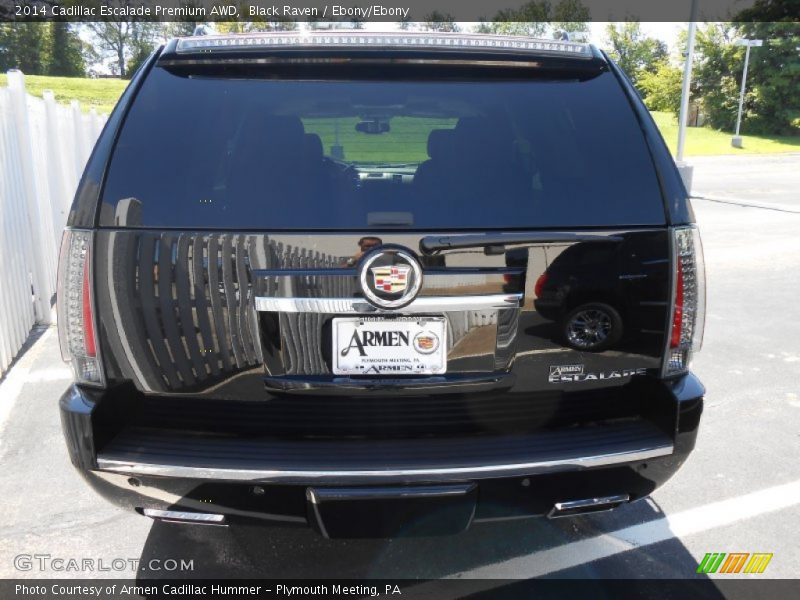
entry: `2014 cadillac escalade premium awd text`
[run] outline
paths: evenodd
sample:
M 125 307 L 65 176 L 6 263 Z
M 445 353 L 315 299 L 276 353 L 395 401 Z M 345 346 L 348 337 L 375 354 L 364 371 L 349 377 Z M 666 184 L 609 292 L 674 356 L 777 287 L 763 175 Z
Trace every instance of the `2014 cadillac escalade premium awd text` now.
M 607 56 L 589 44 L 478 35 L 328 33 L 193 37 L 172 41 L 155 53 L 134 77 L 97 142 L 76 196 L 62 245 L 58 299 L 62 351 L 77 379 L 59 403 L 71 460 L 92 487 L 111 501 L 159 520 L 220 524 L 257 520 L 309 524 L 330 538 L 456 533 L 475 521 L 535 515 L 563 516 L 607 509 L 645 497 L 677 471 L 694 447 L 705 390 L 687 367 L 701 341 L 704 317 L 704 276 L 701 246 L 685 188 L 659 133 L 627 79 Z

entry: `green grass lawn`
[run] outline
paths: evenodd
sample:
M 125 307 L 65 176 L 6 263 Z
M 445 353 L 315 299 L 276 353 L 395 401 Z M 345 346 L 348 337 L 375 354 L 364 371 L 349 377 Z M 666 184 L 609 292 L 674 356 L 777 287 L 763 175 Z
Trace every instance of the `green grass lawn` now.
M 421 162 L 427 159 L 427 141 L 430 131 L 437 129 L 449 129 L 455 127 L 456 119 L 429 119 L 401 117 L 391 118 L 391 130 L 387 133 L 376 135 L 369 135 L 356 132 L 355 127 L 359 119 L 355 118 L 325 119 L 303 119 L 305 132 L 319 134 L 326 154 L 330 154 L 330 150 L 338 138 L 339 144 L 343 146 L 346 160 L 362 163 L 378 163 L 382 162 L 397 163 L 406 162 L 410 163 Z M 338 121 L 338 135 L 336 130 Z
M 339 141 L 344 146 L 347 159 L 359 162 L 374 162 L 383 160 L 389 162 L 418 162 L 427 159 L 426 143 L 428 134 L 432 129 L 447 129 L 455 126 L 455 120 L 437 119 L 424 119 L 396 117 L 391 120 L 391 131 L 387 134 L 372 136 L 356 133 L 354 129 L 357 119 L 339 119 Z M 800 152 L 800 136 L 794 137 L 787 136 L 764 137 L 743 135 L 744 148 L 736 149 L 731 146 L 732 133 L 722 132 L 706 127 L 691 127 L 687 129 L 685 156 L 793 152 Z M 652 112 L 653 116 L 671 152 L 675 155 L 677 143 L 677 119 L 669 112 Z M 335 138 L 332 119 L 308 119 L 304 121 L 306 131 L 319 134 L 327 154 Z
M 739 149 L 731 147 L 732 132 L 724 132 L 705 127 L 688 127 L 686 133 L 685 156 L 732 154 L 752 154 L 791 152 L 800 152 L 800 136 L 778 136 L 768 137 L 748 135 L 742 131 L 744 149 Z M 678 134 L 677 118 L 669 112 L 655 112 L 651 113 L 667 144 L 674 156 L 676 151 Z
M 58 102 L 68 104 L 72 100 L 78 100 L 81 104 L 82 109 L 87 113 L 93 104 L 99 113 L 110 113 L 129 81 L 117 79 L 97 79 L 39 76 L 25 75 L 26 90 L 33 96 L 42 97 L 43 91 L 49 89 L 53 91 Z M 4 73 L 0 75 L 0 86 L 7 86 L 7 77 Z
M 392 162 L 425 160 L 426 154 L 424 142 L 427 137 L 415 130 L 422 126 L 427 129 L 452 126 L 453 124 L 426 122 L 430 120 L 396 118 L 392 120 L 392 130 L 388 135 L 379 136 L 382 143 L 378 144 L 369 136 L 351 134 L 356 120 L 341 119 L 340 142 L 347 147 L 347 159 L 369 162 L 377 158 L 377 146 L 381 147 L 380 159 Z M 41 76 L 26 76 L 26 87 L 32 95 L 40 97 L 45 89 L 52 89 L 58 102 L 68 103 L 75 98 L 86 112 L 93 104 L 99 113 L 109 113 L 127 84 L 125 80 L 53 77 Z M 729 154 L 800 152 L 800 137 L 779 136 L 769 137 L 743 135 L 744 149 L 735 149 L 729 144 L 733 133 L 717 131 L 706 127 L 687 129 L 685 156 Z M 673 155 L 677 144 L 677 120 L 672 114 L 665 112 L 652 112 L 653 116 Z M 330 125 L 321 121 L 317 124 L 308 119 L 307 130 L 320 134 L 327 152 L 334 141 L 335 133 Z M 6 74 L 0 74 L 0 86 L 6 85 Z M 387 141 L 392 151 L 386 154 Z

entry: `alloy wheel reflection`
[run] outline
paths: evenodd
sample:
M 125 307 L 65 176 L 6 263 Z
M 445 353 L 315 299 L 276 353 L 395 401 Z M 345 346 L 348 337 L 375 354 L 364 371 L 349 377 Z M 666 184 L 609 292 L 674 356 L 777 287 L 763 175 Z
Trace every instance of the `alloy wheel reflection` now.
M 597 309 L 581 311 L 574 315 L 571 320 L 567 323 L 567 337 L 570 344 L 578 348 L 589 350 L 599 347 L 607 340 L 612 328 L 612 320 L 609 314 Z

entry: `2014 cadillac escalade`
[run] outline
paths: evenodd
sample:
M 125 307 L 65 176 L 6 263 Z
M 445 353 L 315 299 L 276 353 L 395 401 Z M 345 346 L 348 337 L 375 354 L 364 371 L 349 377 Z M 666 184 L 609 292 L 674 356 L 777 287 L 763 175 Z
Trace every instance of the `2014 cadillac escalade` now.
M 683 182 L 651 118 L 625 76 L 603 52 L 587 44 L 496 36 L 324 32 L 193 37 L 173 40 L 155 53 L 133 78 L 96 144 L 73 204 L 60 258 L 58 309 L 62 352 L 76 379 L 59 403 L 71 461 L 101 496 L 155 519 L 216 525 L 258 520 L 308 524 L 330 538 L 456 533 L 476 521 L 537 515 L 556 517 L 606 510 L 645 497 L 675 473 L 694 447 L 705 391 L 688 366 L 701 342 L 704 318 L 704 273 L 700 241 Z

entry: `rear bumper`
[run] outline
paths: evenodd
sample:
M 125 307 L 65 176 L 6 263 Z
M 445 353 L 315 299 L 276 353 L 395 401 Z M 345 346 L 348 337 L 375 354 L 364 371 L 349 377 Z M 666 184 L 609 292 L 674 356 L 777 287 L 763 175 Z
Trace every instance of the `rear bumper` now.
M 679 470 L 695 443 L 705 390 L 692 374 L 664 384 L 674 417 L 674 431 L 643 423 L 616 425 L 582 432 L 570 431 L 496 439 L 476 438 L 431 441 L 413 440 L 348 444 L 219 439 L 199 444 L 196 437 L 177 434 L 148 439 L 146 432 L 124 431 L 110 439 L 97 439 L 95 422 L 104 419 L 101 393 L 72 386 L 60 400 L 62 423 L 72 462 L 92 487 L 109 500 L 128 509 L 184 510 L 224 514 L 229 522 L 252 519 L 320 526 L 310 489 L 319 491 L 351 489 L 371 491 L 358 497 L 375 508 L 389 505 L 384 514 L 404 514 L 403 506 L 409 507 L 410 522 L 425 522 L 412 508 L 429 506 L 440 515 L 448 501 L 419 502 L 414 493 L 424 486 L 469 486 L 472 508 L 465 507 L 463 497 L 453 504 L 453 512 L 468 516 L 468 522 L 549 514 L 555 503 L 597 497 L 627 495 L 633 501 L 647 496 Z M 342 514 L 352 514 L 353 503 L 342 503 Z M 378 532 L 388 536 L 397 528 Z M 368 534 L 355 528 L 357 536 Z
M 377 441 L 285 441 L 221 438 L 203 439 L 195 435 L 154 433 L 133 428 L 122 432 L 97 455 L 97 467 L 104 471 L 136 476 L 142 475 L 217 481 L 293 484 L 357 485 L 456 482 L 509 477 L 521 477 L 561 471 L 575 471 L 648 460 L 673 455 L 674 447 L 671 438 L 652 424 L 640 422 L 589 428 L 585 431 L 564 431 L 488 438 L 479 437 Z

